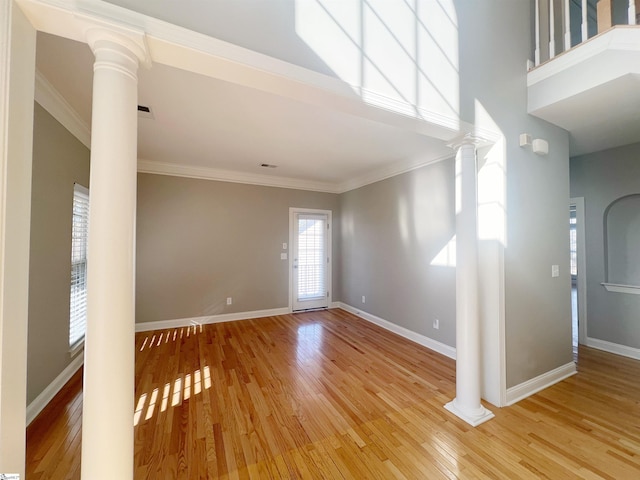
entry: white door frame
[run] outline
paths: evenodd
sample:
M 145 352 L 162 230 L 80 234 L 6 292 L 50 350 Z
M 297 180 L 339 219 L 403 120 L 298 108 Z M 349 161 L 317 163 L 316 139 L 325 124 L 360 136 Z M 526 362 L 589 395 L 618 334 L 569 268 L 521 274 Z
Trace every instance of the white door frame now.
M 578 340 L 579 344 L 587 344 L 587 313 L 586 290 L 586 267 L 585 236 L 585 206 L 584 197 L 570 198 L 569 204 L 576 207 L 576 232 L 577 254 L 577 265 L 578 273 L 577 277 L 578 311 Z
M 290 207 L 289 212 L 289 299 L 288 310 L 293 313 L 293 282 L 294 258 L 293 254 L 294 238 L 296 228 L 295 215 L 299 213 L 310 214 L 320 214 L 327 215 L 328 232 L 327 243 L 327 255 L 329 259 L 327 266 L 327 289 L 328 293 L 327 304 L 330 308 L 332 304 L 332 265 L 333 261 L 332 252 L 332 210 L 313 209 L 294 207 Z

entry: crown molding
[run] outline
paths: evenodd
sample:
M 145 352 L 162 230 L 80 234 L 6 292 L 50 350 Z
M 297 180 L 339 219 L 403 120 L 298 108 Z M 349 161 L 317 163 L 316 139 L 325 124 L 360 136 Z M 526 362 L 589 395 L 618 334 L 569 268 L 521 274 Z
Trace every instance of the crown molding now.
M 433 158 L 426 158 L 397 162 L 372 171 L 364 175 L 346 181 L 340 184 L 337 190 L 339 193 L 343 193 L 402 174 L 455 157 L 453 150 L 452 153 Z
M 35 88 L 34 95 L 35 101 L 39 104 L 46 110 L 73 135 L 89 149 L 91 145 L 91 132 L 89 126 L 65 99 L 37 69 L 35 75 Z
M 138 159 L 138 173 L 144 173 L 236 183 L 311 191 L 338 194 L 343 193 L 436 163 L 449 159 L 454 157 L 453 153 L 434 158 L 395 163 L 376 170 L 342 183 L 321 182 L 285 177 L 271 176 L 204 167 L 199 167 L 160 162 L 143 159 Z
M 199 167 L 152 161 L 144 159 L 138 159 L 138 172 L 201 179 L 274 187 L 314 191 L 329 193 L 340 193 L 335 184 L 327 182 L 320 182 L 291 178 L 248 173 L 205 167 Z

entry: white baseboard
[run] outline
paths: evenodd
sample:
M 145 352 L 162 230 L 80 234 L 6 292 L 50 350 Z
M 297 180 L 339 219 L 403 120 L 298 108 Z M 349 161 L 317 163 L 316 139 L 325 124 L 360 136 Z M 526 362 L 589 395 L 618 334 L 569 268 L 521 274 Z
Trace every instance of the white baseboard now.
M 171 320 L 167 320 L 150 322 L 136 323 L 135 328 L 136 332 L 141 332 L 177 328 L 188 326 L 210 324 L 233 321 L 251 319 L 286 314 L 291 313 L 288 307 L 281 308 L 224 314 L 187 318 Z
M 397 334 L 423 346 L 442 354 L 452 359 L 456 359 L 456 350 L 455 348 L 422 335 L 386 320 L 341 302 L 339 302 L 339 307 L 385 329 Z
M 576 366 L 573 361 L 566 364 L 513 387 L 507 389 L 506 396 L 506 405 L 510 406 L 525 398 L 551 386 L 577 373 Z
M 605 351 L 611 353 L 635 359 L 640 360 L 640 349 L 593 338 L 587 337 L 586 342 L 586 346 Z
M 26 423 L 27 427 L 47 405 L 78 370 L 83 365 L 84 355 L 81 354 L 76 356 L 66 368 L 26 407 Z

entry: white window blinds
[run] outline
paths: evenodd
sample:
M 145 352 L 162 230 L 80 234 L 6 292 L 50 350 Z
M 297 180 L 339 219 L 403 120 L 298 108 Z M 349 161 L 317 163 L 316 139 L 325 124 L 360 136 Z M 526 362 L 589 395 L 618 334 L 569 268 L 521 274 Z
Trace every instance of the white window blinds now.
M 89 213 L 89 191 L 84 187 L 75 183 L 74 190 L 72 225 L 71 275 L 70 302 L 70 316 L 69 343 L 71 350 L 83 341 L 85 333 L 87 309 L 87 248 Z
M 298 222 L 298 300 L 305 300 L 316 298 L 322 298 L 326 296 L 325 271 L 327 267 L 326 242 L 327 226 L 326 215 L 298 214 L 297 218 Z

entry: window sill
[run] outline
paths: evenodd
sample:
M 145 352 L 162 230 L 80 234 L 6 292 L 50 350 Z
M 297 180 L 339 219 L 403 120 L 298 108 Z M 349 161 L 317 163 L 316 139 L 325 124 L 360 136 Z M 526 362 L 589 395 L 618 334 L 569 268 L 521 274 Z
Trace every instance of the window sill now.
M 603 282 L 605 283 L 601 283 L 607 291 L 621 293 L 633 294 L 640 295 L 640 286 L 628 285 L 615 284 L 609 283 Z
M 76 356 L 78 354 L 83 351 L 84 347 L 84 338 L 83 338 L 70 347 L 69 352 L 69 356 L 72 358 Z

